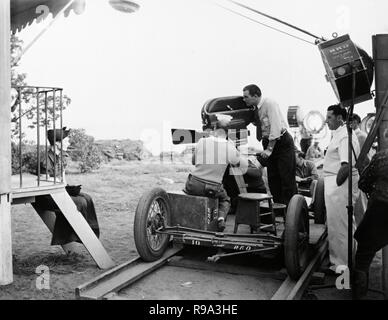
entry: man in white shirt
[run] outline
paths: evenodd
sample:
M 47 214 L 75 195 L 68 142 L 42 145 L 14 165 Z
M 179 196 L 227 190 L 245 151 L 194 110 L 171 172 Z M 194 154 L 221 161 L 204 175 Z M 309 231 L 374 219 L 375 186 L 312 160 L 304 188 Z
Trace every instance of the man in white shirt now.
M 246 86 L 243 90 L 244 102 L 249 106 L 257 107 L 255 111 L 255 119 L 253 122 L 257 129 L 257 139 L 262 142 L 264 150 L 259 156 L 259 160 L 262 164 L 267 165 L 267 171 L 269 188 L 275 202 L 278 203 L 288 204 L 293 195 L 297 193 L 297 189 L 295 177 L 296 168 L 295 147 L 292 136 L 287 131 L 288 125 L 283 116 L 277 103 L 273 100 L 262 96 L 260 88 L 253 84 Z
M 347 209 L 348 203 L 348 138 L 347 129 L 345 124 L 346 114 L 346 110 L 337 105 L 332 105 L 327 110 L 327 116 L 326 121 L 330 130 L 332 130 L 332 139 L 328 147 L 324 160 L 323 168 L 325 201 L 327 216 L 328 240 L 329 246 L 330 270 L 336 272 L 339 265 L 346 266 L 348 259 L 348 213 Z M 353 155 L 352 164 L 352 198 L 354 206 L 359 196 L 358 182 L 359 178 L 358 170 L 355 167 L 355 160 Z M 358 156 L 360 151 L 358 140 L 353 131 L 352 138 L 352 142 L 356 156 Z M 355 230 L 355 222 L 353 216 L 353 233 Z M 355 242 L 353 246 L 355 249 Z
M 319 146 L 319 142 L 315 140 L 314 144 L 309 147 L 305 156 L 306 160 L 316 161 L 316 160 L 321 158 L 323 157 L 323 153 Z
M 367 136 L 367 134 L 360 129 L 361 119 L 358 115 L 354 113 L 351 119 L 351 125 L 358 139 L 360 147 L 360 151 L 361 150 L 366 140 Z
M 208 137 L 199 140 L 195 150 L 195 167 L 187 179 L 184 191 L 188 194 L 192 195 L 203 196 L 214 198 L 218 198 L 219 202 L 218 209 L 218 229 L 221 233 L 225 228 L 225 221 L 230 208 L 230 199 L 225 190 L 222 184 L 223 177 L 228 165 L 239 166 L 242 172 L 245 173 L 248 167 L 248 161 L 246 157 L 240 155 L 233 142 L 227 139 L 227 126 L 229 121 L 222 119 L 217 121 L 212 135 Z

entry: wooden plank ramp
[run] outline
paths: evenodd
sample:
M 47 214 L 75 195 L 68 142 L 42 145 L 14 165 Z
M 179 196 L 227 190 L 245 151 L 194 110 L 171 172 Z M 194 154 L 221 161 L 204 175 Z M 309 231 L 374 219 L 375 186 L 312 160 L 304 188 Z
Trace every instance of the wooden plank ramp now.
M 85 284 L 76 288 L 76 299 L 93 300 L 100 300 L 105 298 L 105 296 L 118 291 L 166 264 L 169 258 L 173 256 L 183 249 L 180 247 L 174 247 L 168 249 L 165 253 L 162 258 L 153 262 L 144 263 L 139 257 L 118 266 L 102 274 Z

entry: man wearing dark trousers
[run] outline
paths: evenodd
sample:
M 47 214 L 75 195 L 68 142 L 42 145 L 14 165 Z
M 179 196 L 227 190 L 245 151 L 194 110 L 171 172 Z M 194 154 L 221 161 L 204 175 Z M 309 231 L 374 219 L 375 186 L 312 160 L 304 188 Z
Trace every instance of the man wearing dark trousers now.
M 297 191 L 295 176 L 296 168 L 295 148 L 293 138 L 287 131 L 288 125 L 280 111 L 279 105 L 273 100 L 262 96 L 260 88 L 253 84 L 244 87 L 243 92 L 244 100 L 247 106 L 256 107 L 255 112 L 255 119 L 253 123 L 257 128 L 257 139 L 262 142 L 264 151 L 259 154 L 259 160 L 267 165 L 268 183 L 274 202 L 287 205 L 292 197 Z

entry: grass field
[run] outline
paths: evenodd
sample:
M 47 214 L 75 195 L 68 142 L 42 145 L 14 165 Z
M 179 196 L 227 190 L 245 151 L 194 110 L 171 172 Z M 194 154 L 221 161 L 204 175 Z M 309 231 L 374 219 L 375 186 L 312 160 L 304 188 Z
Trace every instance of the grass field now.
M 133 220 L 138 200 L 145 191 L 159 186 L 167 190 L 177 190 L 182 189 L 189 170 L 190 165 L 182 164 L 161 163 L 156 161 L 138 162 L 116 161 L 104 166 L 95 172 L 87 174 L 67 174 L 67 180 L 69 184 L 81 184 L 83 192 L 90 194 L 94 200 L 100 227 L 102 243 L 115 262 L 119 264 L 138 255 L 133 240 Z M 97 267 L 87 251 L 79 244 L 81 254 L 65 255 L 60 246 L 50 246 L 51 234 L 30 205 L 17 205 L 12 207 L 12 229 L 14 276 L 14 283 L 0 288 L 0 299 L 75 299 L 74 289 L 102 272 Z M 39 275 L 35 273 L 36 268 L 41 265 L 48 266 L 50 271 L 50 289 L 37 290 L 36 282 Z

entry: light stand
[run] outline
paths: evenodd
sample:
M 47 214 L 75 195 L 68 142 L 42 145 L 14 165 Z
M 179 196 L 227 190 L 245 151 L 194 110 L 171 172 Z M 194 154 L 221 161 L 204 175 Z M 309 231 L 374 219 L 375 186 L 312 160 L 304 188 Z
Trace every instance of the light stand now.
M 353 148 L 352 139 L 352 135 L 353 133 L 351 125 L 351 120 L 353 115 L 355 95 L 356 83 L 356 70 L 354 64 L 351 64 L 352 70 L 352 97 L 348 112 L 346 124 L 347 128 L 348 138 L 348 204 L 347 208 L 348 214 L 348 266 L 350 278 L 350 284 L 352 299 L 354 299 L 355 291 L 353 287 L 354 280 L 353 273 L 353 210 L 354 212 L 353 203 L 353 197 L 352 160 L 352 152 Z

